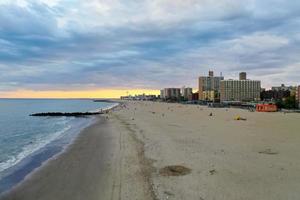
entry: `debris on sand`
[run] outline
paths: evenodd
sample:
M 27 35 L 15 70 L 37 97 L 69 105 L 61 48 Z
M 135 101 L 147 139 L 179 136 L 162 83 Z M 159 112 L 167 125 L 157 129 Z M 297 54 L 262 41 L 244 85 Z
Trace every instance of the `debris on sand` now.
M 244 118 L 240 117 L 241 116 L 237 116 L 233 119 L 239 121 L 246 121 L 248 119 Z
M 210 175 L 214 175 L 217 171 L 214 169 L 209 171 Z
M 210 113 L 209 116 L 213 116 L 213 113 Z
M 163 176 L 183 176 L 191 173 L 191 169 L 188 168 L 180 165 L 175 165 L 173 166 L 167 166 L 161 169 L 160 168 L 159 174 Z
M 174 194 L 168 191 L 164 191 L 165 194 L 169 196 L 174 196 Z
M 279 152 L 273 151 L 270 149 L 267 149 L 265 150 L 257 152 L 260 154 L 275 155 L 279 154 Z

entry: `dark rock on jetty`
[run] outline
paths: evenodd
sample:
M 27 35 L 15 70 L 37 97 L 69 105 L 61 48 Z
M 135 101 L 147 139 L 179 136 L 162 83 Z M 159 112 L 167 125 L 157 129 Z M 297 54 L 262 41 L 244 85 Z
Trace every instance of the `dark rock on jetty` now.
M 117 103 L 115 101 L 107 99 L 96 99 L 92 101 L 95 102 L 100 102 L 113 103 Z
M 47 117 L 47 116 L 54 117 L 59 117 L 63 116 L 72 117 L 81 117 L 95 115 L 103 114 L 103 112 L 79 112 L 69 113 L 53 112 L 49 112 L 47 113 L 39 113 L 31 114 L 30 116 Z

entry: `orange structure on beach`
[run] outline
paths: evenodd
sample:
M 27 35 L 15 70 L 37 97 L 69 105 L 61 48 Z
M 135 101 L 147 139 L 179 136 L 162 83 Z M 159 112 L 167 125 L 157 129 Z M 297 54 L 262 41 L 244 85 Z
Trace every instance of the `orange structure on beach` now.
M 274 104 L 257 104 L 256 107 L 256 111 L 259 112 L 276 112 L 278 111 L 278 107 Z

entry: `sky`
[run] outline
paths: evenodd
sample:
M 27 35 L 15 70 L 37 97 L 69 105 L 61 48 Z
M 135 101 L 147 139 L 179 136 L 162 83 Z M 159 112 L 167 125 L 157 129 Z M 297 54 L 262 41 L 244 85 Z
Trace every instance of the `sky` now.
M 0 97 L 117 97 L 129 93 L 158 93 L 159 88 L 188 86 L 196 88 L 198 76 L 207 74 L 209 70 L 214 70 L 215 74 L 223 74 L 226 79 L 237 78 L 240 71 L 247 71 L 249 79 L 262 80 L 262 86 L 267 88 L 284 83 L 288 85 L 300 85 L 300 1 L 288 0 L 125 0 L 0 0 Z

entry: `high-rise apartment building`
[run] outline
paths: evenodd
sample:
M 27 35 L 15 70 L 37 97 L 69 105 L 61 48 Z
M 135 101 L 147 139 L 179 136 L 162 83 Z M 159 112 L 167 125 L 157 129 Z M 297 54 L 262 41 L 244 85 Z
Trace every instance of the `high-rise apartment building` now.
M 163 89 L 161 90 L 160 91 L 160 99 L 165 99 L 164 89 Z
M 188 100 L 189 96 L 193 94 L 193 89 L 188 87 L 182 87 L 181 92 L 181 94 L 184 100 Z
M 181 98 L 181 89 L 179 88 L 165 88 L 163 89 L 162 89 L 160 93 L 161 93 L 160 95 L 161 99 L 170 100 L 180 100 Z
M 298 106 L 299 109 L 300 107 L 300 84 L 297 88 L 296 95 L 296 99 Z
M 220 93 L 220 82 L 225 79 L 224 78 L 223 76 L 214 76 L 214 75 L 213 71 L 209 71 L 209 76 L 200 76 L 199 79 L 199 100 L 207 100 L 206 97 L 207 91 L 212 91 L 216 93 L 216 94 Z M 217 94 L 216 96 L 218 96 Z
M 222 80 L 220 84 L 220 98 L 222 102 L 227 101 L 249 101 L 260 100 L 261 84 L 261 82 L 256 80 L 247 80 L 241 79 L 243 80 Z
M 203 98 L 208 101 L 215 101 L 216 97 L 216 92 L 212 90 L 210 91 L 203 91 L 202 95 L 203 93 Z

